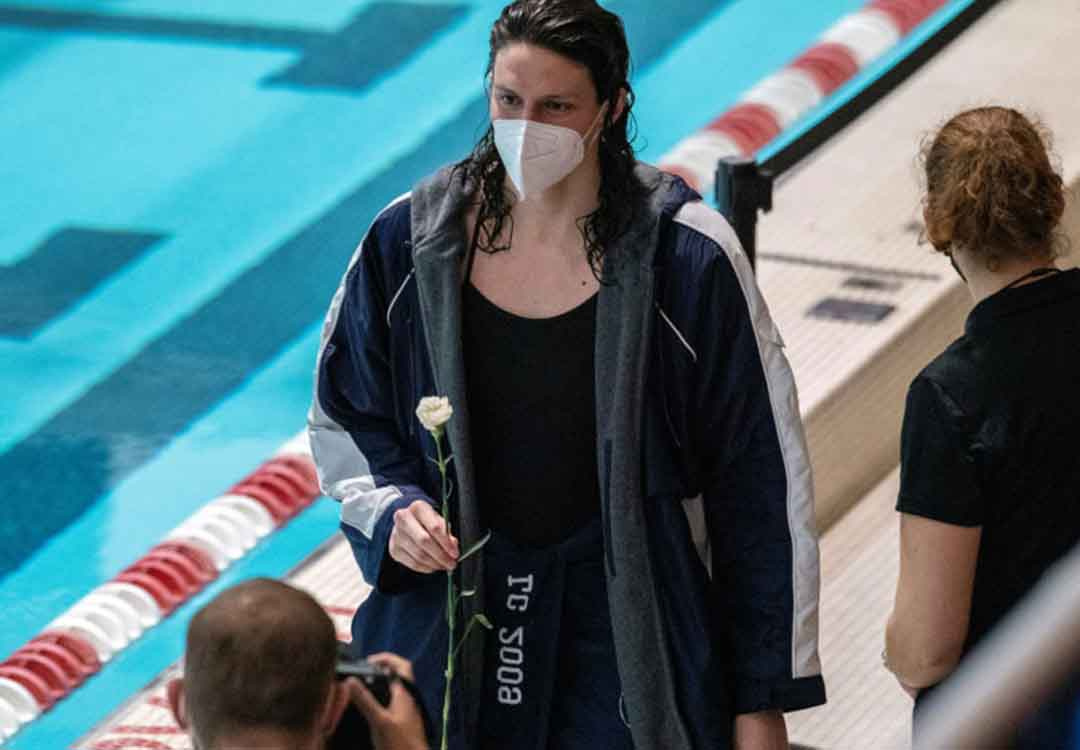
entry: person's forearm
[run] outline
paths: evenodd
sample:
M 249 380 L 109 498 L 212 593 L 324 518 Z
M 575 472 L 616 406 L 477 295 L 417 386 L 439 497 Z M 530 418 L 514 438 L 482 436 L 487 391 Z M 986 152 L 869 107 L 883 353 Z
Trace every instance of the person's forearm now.
M 906 688 L 920 689 L 937 684 L 955 669 L 959 662 L 967 639 L 975 575 L 981 538 L 981 527 L 962 527 L 902 512 L 900 527 L 900 567 L 894 607 L 886 629 L 885 664 Z
M 753 713 L 737 715 L 735 719 L 734 738 L 734 750 L 787 750 L 788 744 L 785 719 L 780 711 L 764 711 Z

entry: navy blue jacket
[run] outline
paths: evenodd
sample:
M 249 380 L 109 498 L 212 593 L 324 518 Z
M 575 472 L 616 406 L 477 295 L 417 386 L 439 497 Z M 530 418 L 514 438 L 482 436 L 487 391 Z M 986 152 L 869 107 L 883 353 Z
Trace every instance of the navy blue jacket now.
M 794 710 L 825 702 L 817 650 L 818 559 L 811 476 L 793 378 L 778 334 L 735 236 L 726 222 L 681 181 L 642 165 L 637 172 L 651 196 L 630 234 L 608 257 L 615 283 L 601 287 L 597 323 L 598 446 L 610 594 L 622 683 L 638 747 L 728 748 L 735 714 L 771 709 Z M 464 245 L 461 215 L 468 191 L 444 170 L 388 206 L 375 220 L 352 260 L 326 319 L 308 428 L 324 491 L 342 502 L 341 526 L 373 591 L 354 620 L 354 635 L 365 652 L 391 649 L 413 660 L 431 715 L 440 716 L 445 658 L 445 576 L 414 574 L 386 554 L 395 511 L 419 499 L 435 503 L 440 496 L 434 444 L 413 414 L 420 397 L 449 393 L 456 409 L 447 431 L 455 459 L 455 528 L 465 547 L 482 532 L 475 517 L 460 346 L 460 282 Z M 464 675 L 453 730 L 470 732 L 478 677 Z M 478 648 L 466 655 L 465 672 L 476 672 Z

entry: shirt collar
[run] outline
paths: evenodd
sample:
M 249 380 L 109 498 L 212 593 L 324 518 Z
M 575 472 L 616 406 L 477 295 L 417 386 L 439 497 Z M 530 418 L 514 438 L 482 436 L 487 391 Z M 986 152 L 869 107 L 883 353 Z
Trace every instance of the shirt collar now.
M 1002 320 L 1037 308 L 1055 304 L 1063 300 L 1080 296 L 1080 269 L 1069 269 L 1025 285 L 999 291 L 982 300 L 973 308 L 966 321 L 965 332 L 968 335 L 988 330 Z

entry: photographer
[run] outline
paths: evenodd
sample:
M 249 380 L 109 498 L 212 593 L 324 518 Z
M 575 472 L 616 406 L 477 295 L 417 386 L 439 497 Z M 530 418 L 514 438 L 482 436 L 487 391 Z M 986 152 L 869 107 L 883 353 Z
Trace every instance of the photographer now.
M 371 739 L 356 746 L 383 750 L 418 750 L 427 747 L 422 716 L 405 683 L 413 679 L 410 662 L 390 654 L 373 655 L 366 660 L 383 679 L 389 700 L 384 707 L 357 677 L 335 680 L 339 656 L 334 626 L 320 605 L 308 594 L 274 579 L 252 579 L 224 591 L 196 614 L 188 628 L 183 677 L 171 681 L 167 687 L 168 700 L 178 724 L 189 733 L 195 750 L 232 750 L 241 748 L 312 750 L 343 746 L 334 733 L 350 704 L 365 718 Z

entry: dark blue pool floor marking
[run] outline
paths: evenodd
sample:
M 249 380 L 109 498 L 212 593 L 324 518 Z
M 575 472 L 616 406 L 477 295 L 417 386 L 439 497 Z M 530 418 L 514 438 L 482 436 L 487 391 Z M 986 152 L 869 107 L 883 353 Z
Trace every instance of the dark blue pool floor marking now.
M 116 35 L 250 47 L 295 50 L 301 54 L 300 59 L 285 69 L 265 78 L 263 83 L 301 88 L 338 89 L 355 93 L 366 89 L 373 81 L 403 64 L 455 21 L 464 17 L 469 8 L 465 5 L 375 2 L 357 11 L 344 27 L 334 32 L 296 28 L 195 21 L 144 16 L 104 14 L 88 12 L 37 9 L 0 5 L 0 27 L 13 26 L 42 31 L 78 32 L 99 35 Z
M 56 231 L 34 249 L 31 253 L 14 264 L 0 267 L 0 337 L 26 339 L 32 336 L 45 324 L 68 309 L 107 278 L 159 242 L 165 235 L 152 233 L 72 227 Z
M 0 577 L 12 571 L 48 539 L 82 514 L 95 501 L 142 465 L 321 318 L 364 226 L 388 201 L 440 165 L 469 151 L 487 120 L 487 101 L 480 95 L 470 101 L 454 119 L 439 128 L 440 138 L 430 138 L 350 193 L 305 228 L 272 250 L 259 266 L 249 269 L 204 305 L 159 337 L 35 432 L 0 456 L 0 496 L 4 505 L 5 523 L 0 524 Z M 640 70 L 650 66 L 682 35 L 731 0 L 682 0 L 679 14 L 670 14 L 639 0 L 613 5 L 623 16 L 632 47 L 645 50 L 638 59 Z M 147 498 L 147 511 L 152 511 L 153 499 Z M 682 11 L 688 6 L 695 10 L 692 16 Z
M 362 10 L 341 32 L 317 39 L 307 46 L 303 57 L 288 69 L 264 79 L 264 83 L 302 88 L 329 88 L 356 91 L 361 90 L 389 69 L 395 68 L 425 46 L 437 34 L 465 15 L 468 8 L 462 5 L 421 5 L 409 3 L 376 3 Z

